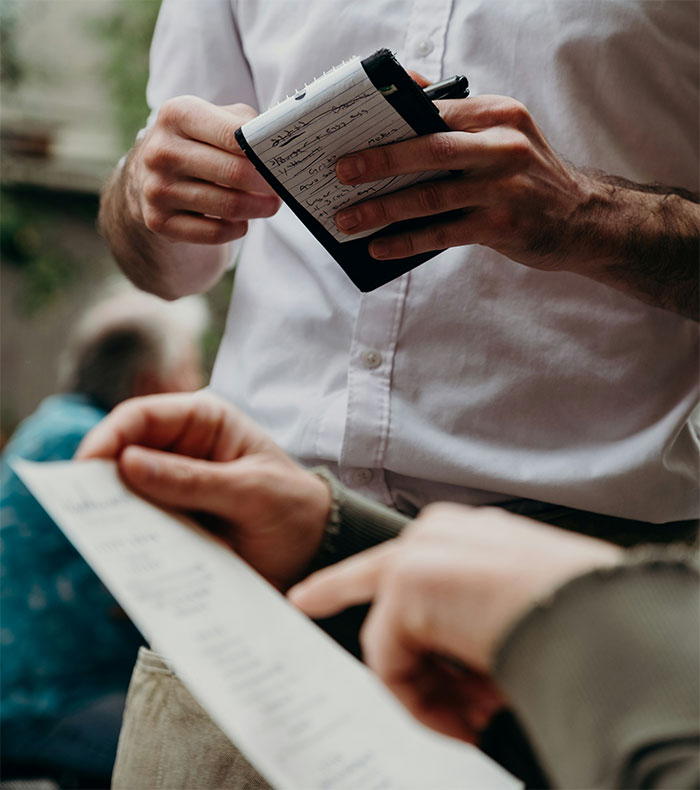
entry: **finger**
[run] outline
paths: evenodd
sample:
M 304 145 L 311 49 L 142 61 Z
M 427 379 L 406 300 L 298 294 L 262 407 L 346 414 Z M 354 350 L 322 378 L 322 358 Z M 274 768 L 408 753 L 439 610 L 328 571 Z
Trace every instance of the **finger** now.
M 161 506 L 189 510 L 198 510 L 228 519 L 235 502 L 235 494 L 229 472 L 229 465 L 202 460 L 137 446 L 128 446 L 121 455 L 118 462 L 120 473 L 127 484 L 139 494 Z
M 209 145 L 195 143 L 189 141 L 174 145 L 162 155 L 172 173 L 242 190 L 272 195 L 276 194 L 247 158 L 240 151 L 238 154 L 221 151 Z
M 410 713 L 428 727 L 472 743 L 476 741 L 476 732 L 471 728 L 460 710 L 451 701 L 450 691 L 451 683 L 442 672 L 438 672 L 425 647 L 412 638 L 404 626 L 405 608 L 395 595 L 378 600 L 371 609 L 361 632 L 361 641 L 364 661 L 379 677 Z
M 437 170 L 466 170 L 472 173 L 484 173 L 504 170 L 521 164 L 527 150 L 522 133 L 517 130 L 502 126 L 475 132 L 467 132 L 460 130 L 425 135 L 405 141 L 363 150 L 339 159 L 336 165 L 336 174 L 341 183 L 356 184 L 409 173 L 427 172 Z
M 407 70 L 407 72 L 412 78 L 420 87 L 424 88 L 430 85 L 432 83 L 428 79 L 418 72 L 411 70 Z
M 156 395 L 131 399 L 120 404 L 83 439 L 75 455 L 76 461 L 91 458 L 116 458 L 127 445 L 138 444 L 161 449 L 170 448 L 180 440 L 185 444 L 188 431 L 208 430 L 212 436 L 217 437 L 212 448 L 207 444 L 206 450 L 214 457 L 218 451 L 217 445 L 225 439 L 220 428 L 227 415 L 228 405 L 208 393 L 178 394 Z
M 445 100 L 439 100 L 435 102 L 439 109 L 440 115 L 450 128 L 470 132 L 477 132 L 497 126 L 508 126 L 525 131 L 534 128 L 535 124 L 526 107 L 520 102 L 510 97 L 495 95 L 472 96 L 467 99 Z
M 482 212 L 477 210 L 454 220 L 433 223 L 423 228 L 411 232 L 378 238 L 372 241 L 369 246 L 369 252 L 376 260 L 386 260 L 407 257 L 424 252 L 446 249 L 455 246 L 477 243 L 481 243 L 483 228 Z
M 243 191 L 224 187 L 198 180 L 194 181 L 175 181 L 160 190 L 158 194 L 150 197 L 151 204 L 163 209 L 169 209 L 176 212 L 194 212 L 211 217 L 233 221 L 272 216 L 280 207 L 280 200 L 274 195 Z
M 371 601 L 374 597 L 380 577 L 388 559 L 397 550 L 392 540 L 315 573 L 289 590 L 288 599 L 311 618 L 325 618 L 352 606 Z
M 183 135 L 209 144 L 223 150 L 240 155 L 241 150 L 235 138 L 235 132 L 243 124 L 258 115 L 250 106 L 240 104 L 223 107 L 217 106 L 195 96 L 181 96 L 163 103 L 158 115 L 158 123 Z
M 352 234 L 363 230 L 382 227 L 388 224 L 401 220 L 438 214 L 449 210 L 488 205 L 493 201 L 493 182 L 489 179 L 458 178 L 429 181 L 376 199 L 368 200 L 338 212 L 335 217 L 336 224 L 341 231 Z
M 247 232 L 248 225 L 247 220 L 236 220 L 232 221 L 195 214 L 183 213 L 172 213 L 162 210 L 147 208 L 144 212 L 144 222 L 149 231 L 160 235 L 173 242 L 186 242 L 207 245 L 220 245 L 243 237 Z

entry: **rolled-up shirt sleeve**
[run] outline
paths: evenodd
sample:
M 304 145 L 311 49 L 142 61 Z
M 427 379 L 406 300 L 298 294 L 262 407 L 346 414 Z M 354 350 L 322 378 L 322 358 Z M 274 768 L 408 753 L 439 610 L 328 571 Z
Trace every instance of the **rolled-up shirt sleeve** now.
M 259 109 L 251 74 L 241 43 L 230 0 L 163 0 L 156 25 L 150 51 L 150 74 L 147 89 L 147 98 L 151 113 L 149 124 L 153 121 L 162 103 L 172 97 L 183 95 L 195 95 L 217 105 L 226 105 L 241 102 Z

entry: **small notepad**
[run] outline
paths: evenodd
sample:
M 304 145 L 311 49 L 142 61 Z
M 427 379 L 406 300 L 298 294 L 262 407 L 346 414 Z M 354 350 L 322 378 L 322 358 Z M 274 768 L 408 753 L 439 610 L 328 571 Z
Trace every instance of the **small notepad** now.
M 362 291 L 372 290 L 436 255 L 438 251 L 396 261 L 377 261 L 368 254 L 368 241 L 383 232 L 376 229 L 352 235 L 345 234 L 336 227 L 333 216 L 341 209 L 367 199 L 399 190 L 421 181 L 447 176 L 445 172 L 414 173 L 353 186 L 341 184 L 335 176 L 335 164 L 341 156 L 364 149 L 405 140 L 421 134 L 448 130 L 434 105 L 398 63 L 386 48 L 365 59 L 354 58 L 329 71 L 293 96 L 245 124 L 236 134 L 242 149 L 265 178 Z

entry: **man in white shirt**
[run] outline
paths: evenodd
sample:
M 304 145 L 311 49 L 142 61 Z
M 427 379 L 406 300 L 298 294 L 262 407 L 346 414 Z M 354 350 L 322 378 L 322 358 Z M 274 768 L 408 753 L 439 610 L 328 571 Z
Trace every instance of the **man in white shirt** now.
M 227 328 L 214 371 L 211 387 L 251 414 L 283 448 L 305 463 L 326 463 L 347 485 L 410 514 L 435 498 L 481 503 L 526 499 L 657 523 L 697 517 L 697 326 L 652 305 L 675 303 L 688 316 L 698 307 L 690 282 L 697 261 L 698 205 L 670 191 L 648 192 L 583 175 L 553 152 L 560 149 L 577 167 L 596 167 L 634 181 L 698 189 L 697 3 L 537 3 L 409 2 L 342 3 L 333 0 L 260 2 L 164 0 L 153 43 L 148 94 L 153 111 L 148 127 L 104 193 L 101 224 L 122 267 L 139 286 L 173 298 L 212 285 L 232 258 L 226 242 L 245 236 Z M 397 169 L 439 161 L 465 171 L 463 179 L 380 207 L 407 217 L 451 206 L 471 209 L 459 223 L 413 236 L 414 248 L 449 247 L 446 252 L 372 293 L 362 294 L 256 173 L 233 140 L 238 125 L 349 55 L 368 54 L 384 45 L 396 51 L 402 63 L 434 81 L 460 71 L 469 75 L 474 98 L 442 104 L 442 113 L 455 132 L 389 147 Z M 484 93 L 518 97 L 530 111 L 510 100 L 488 98 Z M 386 169 L 375 153 L 365 166 Z
M 210 287 L 235 255 L 228 244 L 243 238 L 232 305 L 210 386 L 252 416 L 289 453 L 306 465 L 325 464 L 348 486 L 411 515 L 433 499 L 500 504 L 534 515 L 553 505 L 617 517 L 659 524 L 697 518 L 698 423 L 697 252 L 700 217 L 691 193 L 698 190 L 698 4 L 683 2 L 477 2 L 473 0 L 195 0 L 164 0 L 152 47 L 148 126 L 105 190 L 100 223 L 122 268 L 141 287 L 171 298 Z M 453 132 L 401 143 L 338 164 L 338 176 L 349 181 L 348 162 L 365 166 L 359 180 L 414 168 L 464 170 L 455 180 L 365 205 L 358 225 L 335 219 L 346 232 L 373 225 L 383 216 L 412 217 L 450 208 L 468 209 L 452 226 L 437 223 L 382 254 L 448 247 L 445 252 L 376 291 L 363 295 L 263 181 L 235 144 L 234 129 L 345 58 L 368 55 L 383 46 L 396 52 L 400 63 L 434 81 L 460 72 L 469 76 L 473 98 L 439 105 Z M 651 525 L 637 525 L 638 539 L 652 533 Z

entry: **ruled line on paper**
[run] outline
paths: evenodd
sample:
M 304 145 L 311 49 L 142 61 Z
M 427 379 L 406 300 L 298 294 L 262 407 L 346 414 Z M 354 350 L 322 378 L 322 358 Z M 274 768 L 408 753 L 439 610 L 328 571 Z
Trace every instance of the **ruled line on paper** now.
M 335 164 L 340 157 L 370 147 L 409 139 L 416 136 L 412 128 L 374 86 L 367 76 L 358 57 L 324 74 L 296 95 L 287 99 L 243 126 L 243 133 L 258 157 L 299 204 L 307 210 L 339 242 L 355 240 L 375 233 L 379 228 L 351 235 L 345 234 L 336 227 L 333 216 L 341 209 L 370 198 L 390 193 L 422 181 L 447 175 L 442 171 L 407 174 L 352 186 L 342 184 L 335 176 Z

